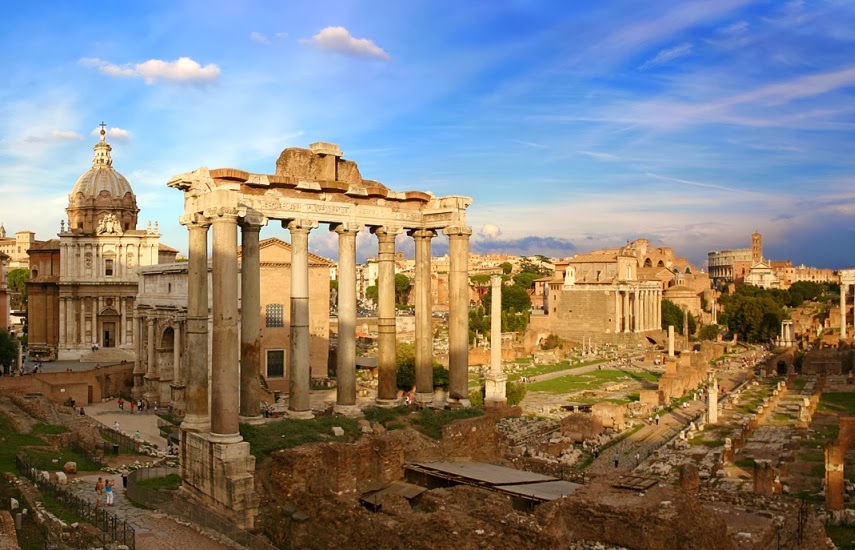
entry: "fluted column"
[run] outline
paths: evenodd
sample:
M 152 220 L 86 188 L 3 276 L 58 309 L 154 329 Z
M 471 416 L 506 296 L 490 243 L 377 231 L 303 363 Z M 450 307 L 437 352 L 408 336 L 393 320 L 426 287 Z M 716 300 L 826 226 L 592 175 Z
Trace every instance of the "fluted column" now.
M 623 332 L 630 332 L 629 299 L 629 291 L 625 290 L 623 293 Z
M 308 241 L 309 231 L 314 227 L 311 221 L 304 220 L 294 220 L 282 223 L 289 229 L 291 236 L 291 285 L 290 308 L 290 391 L 288 415 L 297 418 L 313 418 L 310 402 L 311 376 L 309 353 L 310 338 L 309 329 Z
M 433 378 L 433 340 L 431 306 L 431 239 L 436 236 L 436 231 L 428 230 L 414 230 L 409 233 L 414 238 L 415 246 L 415 296 L 416 300 L 415 309 L 415 339 L 416 343 L 415 352 L 416 395 L 416 401 L 421 404 L 428 404 L 433 402 L 434 395 Z
M 240 342 L 240 415 L 243 421 L 256 422 L 261 421 L 260 406 L 260 384 L 259 380 L 261 359 L 260 340 L 260 281 L 259 234 L 264 221 L 257 216 L 247 215 L 241 224 L 241 269 L 240 273 L 241 289 L 241 306 L 240 317 L 241 321 Z
M 355 332 L 357 313 L 356 278 L 356 237 L 361 227 L 355 224 L 338 224 L 330 228 L 338 234 L 338 290 L 337 301 L 338 323 L 338 340 L 336 374 L 336 400 L 335 411 L 341 414 L 353 414 L 358 411 L 356 404 L 356 353 Z
M 621 318 L 620 311 L 621 307 L 620 298 L 620 291 L 616 289 L 614 292 L 614 310 L 615 314 L 614 323 L 614 332 L 616 333 L 620 332 L 621 328 Z
M 469 239 L 472 233 L 471 227 L 457 227 L 449 227 L 444 230 L 449 239 L 449 255 L 450 259 L 449 272 L 449 373 L 450 380 L 449 400 L 469 407 L 468 392 L 468 337 L 469 286 L 468 269 Z
M 156 400 L 159 393 L 158 389 L 159 375 L 157 370 L 156 351 L 155 318 L 150 317 L 146 319 L 147 339 L 146 356 L 147 366 L 145 375 L 146 387 L 145 398 L 151 401 Z
M 395 275 L 394 268 L 395 238 L 400 229 L 383 226 L 372 229 L 378 239 L 378 383 L 378 391 L 377 402 L 382 405 L 394 405 L 398 403 L 396 379 L 396 329 L 395 306 Z
M 846 338 L 847 334 L 846 319 L 846 294 L 848 289 L 848 285 L 844 284 L 841 280 L 840 287 L 840 338 L 842 339 Z
M 209 312 L 208 299 L 208 266 L 207 237 L 210 221 L 198 215 L 194 218 L 183 218 L 181 223 L 187 226 L 189 233 L 188 279 L 187 344 L 186 378 L 187 384 L 185 395 L 186 413 L 181 429 L 192 431 L 208 431 L 210 424 L 209 414 L 208 335 Z
M 213 324 L 211 384 L 211 438 L 219 442 L 237 442 L 241 440 L 239 432 L 239 408 L 240 392 L 234 390 L 240 387 L 239 363 L 238 316 L 238 280 L 237 235 L 238 210 L 222 207 L 211 212 L 212 236 L 212 310 Z
M 632 292 L 633 302 L 633 309 L 632 332 L 636 333 L 640 331 L 640 303 L 639 296 L 640 292 L 637 286 Z

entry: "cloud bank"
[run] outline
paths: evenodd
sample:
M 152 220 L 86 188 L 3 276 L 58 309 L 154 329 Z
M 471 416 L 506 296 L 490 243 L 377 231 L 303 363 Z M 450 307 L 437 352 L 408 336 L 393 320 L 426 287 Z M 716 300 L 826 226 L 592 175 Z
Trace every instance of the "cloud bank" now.
M 188 57 L 182 57 L 174 61 L 167 61 L 156 59 L 152 59 L 139 64 L 116 65 L 98 58 L 84 58 L 80 60 L 83 65 L 97 68 L 101 73 L 117 77 L 143 78 L 146 84 L 153 84 L 160 80 L 178 83 L 209 83 L 214 81 L 220 76 L 221 72 L 218 66 L 212 63 L 203 67 L 200 63 Z

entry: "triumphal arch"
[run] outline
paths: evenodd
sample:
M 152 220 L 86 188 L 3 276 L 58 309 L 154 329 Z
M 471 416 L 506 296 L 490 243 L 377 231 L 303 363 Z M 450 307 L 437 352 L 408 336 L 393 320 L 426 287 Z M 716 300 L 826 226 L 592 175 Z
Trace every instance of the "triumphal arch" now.
M 338 315 L 339 331 L 336 411 L 347 414 L 356 410 L 355 341 L 356 313 L 356 234 L 367 226 L 378 239 L 378 360 L 379 366 L 378 405 L 397 404 L 394 263 L 396 236 L 404 232 L 415 240 L 416 268 L 416 400 L 427 405 L 433 400 L 430 273 L 431 241 L 441 230 L 449 239 L 450 272 L 449 358 L 450 381 L 449 402 L 468 405 L 468 257 L 471 229 L 466 226 L 465 211 L 473 200 L 463 196 L 436 197 L 423 191 L 395 192 L 376 181 L 363 179 L 355 162 L 344 159 L 337 144 L 312 143 L 310 149 L 286 148 L 276 162 L 276 174 L 256 174 L 232 168 L 213 169 L 202 168 L 172 178 L 167 185 L 184 192 L 185 207 L 181 222 L 189 231 L 186 417 L 182 425 L 182 469 L 185 489 L 209 505 L 226 513 L 241 526 L 252 527 L 259 502 L 253 487 L 255 460 L 239 433 L 239 421 L 259 421 L 260 320 L 259 265 L 259 232 L 271 220 L 278 220 L 290 231 L 292 252 L 290 302 L 290 390 L 288 414 L 297 418 L 311 418 L 310 389 L 308 285 L 308 244 L 310 232 L 325 223 L 338 235 Z M 207 253 L 209 227 L 212 233 L 212 321 L 210 391 L 209 398 Z M 238 228 L 241 236 L 241 268 L 238 276 Z M 239 315 L 239 283 L 243 315 Z

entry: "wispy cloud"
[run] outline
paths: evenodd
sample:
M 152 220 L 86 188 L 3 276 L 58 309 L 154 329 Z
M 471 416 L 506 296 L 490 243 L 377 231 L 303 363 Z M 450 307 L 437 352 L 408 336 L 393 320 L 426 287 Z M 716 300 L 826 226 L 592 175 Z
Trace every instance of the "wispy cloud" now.
M 81 58 L 81 63 L 86 66 L 94 67 L 104 74 L 117 77 L 140 77 L 148 84 L 153 84 L 160 80 L 178 83 L 210 83 L 217 79 L 221 72 L 218 66 L 212 63 L 205 66 L 188 57 L 182 57 L 174 61 L 168 61 L 153 59 L 137 64 L 116 65 L 98 58 Z
M 130 133 L 128 130 L 117 127 L 110 128 L 106 128 L 105 133 L 106 137 L 117 141 L 126 142 L 130 139 Z M 90 135 L 95 136 L 100 136 L 101 127 L 97 127 L 90 132 Z
M 578 153 L 601 161 L 614 162 L 620 161 L 621 159 L 619 156 L 609 153 L 594 151 L 578 151 Z
M 29 135 L 24 138 L 24 141 L 30 143 L 43 143 L 69 141 L 81 140 L 82 136 L 76 132 L 60 130 L 51 130 L 44 134 Z
M 356 38 L 352 36 L 349 30 L 341 26 L 331 26 L 323 29 L 311 38 L 301 39 L 300 43 L 320 49 L 357 57 L 371 57 L 384 60 L 390 60 L 391 56 L 371 40 L 364 38 Z
M 660 65 L 666 64 L 678 58 L 687 56 L 691 54 L 693 49 L 693 44 L 685 42 L 670 48 L 661 50 L 653 57 L 649 59 L 639 67 L 643 70 Z
M 249 35 L 251 40 L 265 45 L 270 45 L 271 43 L 269 39 L 262 33 L 253 31 Z

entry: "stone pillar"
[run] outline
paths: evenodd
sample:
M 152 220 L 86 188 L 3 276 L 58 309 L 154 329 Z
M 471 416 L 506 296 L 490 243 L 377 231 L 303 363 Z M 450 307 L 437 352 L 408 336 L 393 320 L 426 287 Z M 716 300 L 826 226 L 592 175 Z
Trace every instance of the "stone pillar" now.
M 696 464 L 692 462 L 685 462 L 680 465 L 679 478 L 680 488 L 684 491 L 690 493 L 697 493 L 699 490 L 700 481 L 699 474 L 699 470 Z
M 615 316 L 614 323 L 614 332 L 619 333 L 621 329 L 621 310 L 620 291 L 616 289 L 614 292 L 614 298 L 615 296 L 614 305 Z
M 59 338 L 58 347 L 62 348 L 62 347 L 66 346 L 66 329 L 67 325 L 66 320 L 67 315 L 66 311 L 67 307 L 67 300 L 64 296 L 59 299 Z
M 668 357 L 672 359 L 675 355 L 674 350 L 674 326 L 669 324 L 668 331 Z
M 774 482 L 775 476 L 771 461 L 767 460 L 756 460 L 754 464 L 753 476 L 754 486 L 754 492 L 758 494 L 765 494 L 770 495 L 774 493 Z
M 473 231 L 466 227 L 448 227 L 444 231 L 449 238 L 449 254 L 450 258 L 449 275 L 449 359 L 450 381 L 449 400 L 465 406 L 469 406 L 468 393 L 468 337 L 469 287 L 468 269 L 469 239 Z
M 239 412 L 240 392 L 234 390 L 240 387 L 238 324 L 238 280 L 237 237 L 238 210 L 230 208 L 218 208 L 212 218 L 212 309 L 213 325 L 211 383 L 211 441 L 230 443 L 242 441 L 239 432 Z
M 290 391 L 288 415 L 295 418 L 309 419 L 313 417 L 310 400 L 311 381 L 309 317 L 308 247 L 309 232 L 315 225 L 309 220 L 292 220 L 286 224 L 291 234 L 291 286 L 290 309 Z
M 181 323 L 176 321 L 173 325 L 173 374 L 172 379 L 175 384 L 179 383 L 181 370 L 180 365 L 181 360 L 182 334 Z
M 501 314 L 502 277 L 494 274 L 491 278 L 491 362 L 489 375 L 485 377 L 485 406 L 499 406 L 507 404 L 506 389 L 507 377 L 502 373 Z
M 835 440 L 827 444 L 825 451 L 825 487 L 826 509 L 833 511 L 839 511 L 844 509 L 844 497 L 845 487 L 844 468 L 846 449 L 841 445 L 839 441 Z
M 259 424 L 262 420 L 260 412 L 260 383 L 259 379 L 261 358 L 260 341 L 260 276 L 259 251 L 259 233 L 265 221 L 258 216 L 244 216 L 241 226 L 241 268 L 240 277 L 241 285 L 240 336 L 240 413 L 241 421 Z
M 78 303 L 76 299 L 72 297 L 73 298 L 69 298 L 70 306 L 70 318 L 67 316 L 67 321 L 71 326 L 71 343 L 72 345 L 79 343 L 78 337 L 79 327 L 79 322 L 77 313 L 78 309 Z
M 637 287 L 632 291 L 633 299 L 633 313 L 632 332 L 636 333 L 640 331 L 640 291 Z
M 158 399 L 159 393 L 159 373 L 157 369 L 155 319 L 149 316 L 146 320 L 147 335 L 146 360 L 145 386 L 146 386 L 145 398 L 152 402 Z
M 434 398 L 433 375 L 433 339 L 431 305 L 431 239 L 437 235 L 435 231 L 422 229 L 409 232 L 415 242 L 415 291 L 416 305 L 415 309 L 416 323 L 415 373 L 416 377 L 416 402 L 422 405 L 432 404 Z
M 207 237 L 210 221 L 198 216 L 192 219 L 184 217 L 180 222 L 188 227 L 189 236 L 187 335 L 187 360 L 186 370 L 187 388 L 185 393 L 186 413 L 181 430 L 200 432 L 209 430 L 209 404 L 208 327 L 209 317 L 208 294 L 208 264 Z
M 718 387 L 717 380 L 714 373 L 711 372 L 709 377 L 708 386 L 708 423 L 712 425 L 717 424 L 718 416 Z
M 400 231 L 396 228 L 384 227 L 378 227 L 373 230 L 378 239 L 378 373 L 378 387 L 377 404 L 384 406 L 393 406 L 398 404 L 396 378 L 396 332 L 394 268 L 395 236 Z
M 356 275 L 356 237 L 361 227 L 355 224 L 339 224 L 330 228 L 338 234 L 338 341 L 336 374 L 337 382 L 335 412 L 350 415 L 359 411 L 356 405 L 356 356 L 355 333 L 357 314 Z
M 145 382 L 144 377 L 145 373 L 143 349 L 143 335 L 144 317 L 142 311 L 137 308 L 133 322 L 135 353 L 135 362 L 133 372 L 133 384 L 132 397 L 137 400 L 141 399 L 144 395 L 145 391 Z
M 842 339 L 846 338 L 847 334 L 846 320 L 846 297 L 848 286 L 841 281 L 840 286 L 840 338 Z
M 630 332 L 629 297 L 629 291 L 625 290 L 623 293 L 623 332 Z

